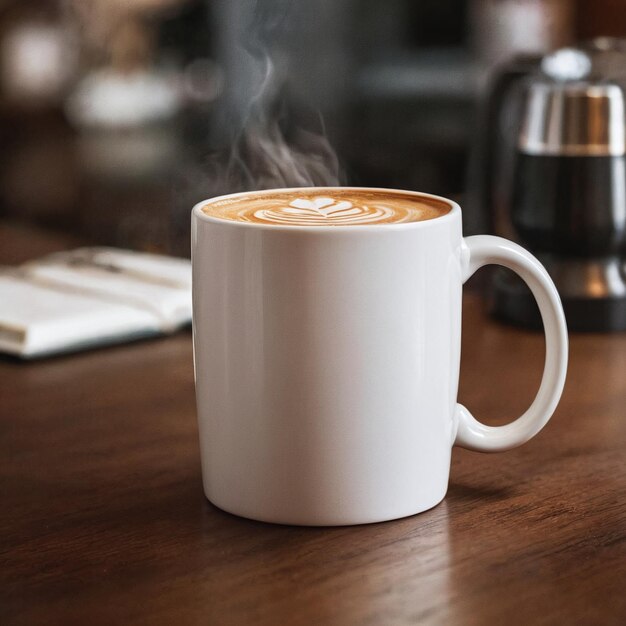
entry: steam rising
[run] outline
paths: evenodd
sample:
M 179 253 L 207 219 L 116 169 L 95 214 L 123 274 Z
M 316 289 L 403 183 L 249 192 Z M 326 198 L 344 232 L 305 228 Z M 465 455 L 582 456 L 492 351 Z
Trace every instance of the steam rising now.
M 264 189 L 282 187 L 338 185 L 340 178 L 338 159 L 326 136 L 321 115 L 318 130 L 298 127 L 291 130 L 289 138 L 281 126 L 281 113 L 261 98 L 251 103 L 249 113 L 243 121 L 242 127 L 234 136 L 223 172 L 218 171 L 229 189 L 236 190 Z M 267 57 L 267 81 L 271 81 L 272 61 Z M 269 89 L 264 83 L 263 89 Z
M 284 99 L 284 93 L 288 85 L 289 65 L 287 56 L 278 55 L 275 48 L 263 40 L 269 35 L 274 41 L 279 37 L 277 30 L 287 25 L 255 13 L 250 25 L 241 30 L 235 61 L 244 66 L 243 76 L 248 78 L 248 85 L 231 85 L 231 97 L 226 98 L 231 136 L 226 138 L 227 148 L 212 158 L 211 178 L 221 193 L 247 190 L 289 187 L 339 185 L 342 177 L 337 157 L 328 140 L 321 115 L 314 116 L 314 123 L 306 126 L 293 123 Z

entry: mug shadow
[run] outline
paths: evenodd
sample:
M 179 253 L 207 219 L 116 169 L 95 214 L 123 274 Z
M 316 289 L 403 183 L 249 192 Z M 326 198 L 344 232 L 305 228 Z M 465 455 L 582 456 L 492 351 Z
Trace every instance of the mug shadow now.
M 493 502 L 502 501 L 509 499 L 514 495 L 515 491 L 514 487 L 510 486 L 498 487 L 488 486 L 472 485 L 455 482 L 450 482 L 446 498 L 452 501 L 466 502 L 473 501 L 489 501 Z
M 220 553 L 210 555 L 210 568 L 220 564 L 233 576 L 261 567 L 266 580 L 272 583 L 248 589 L 247 600 L 261 606 L 272 606 L 272 623 L 277 615 L 306 615 L 309 623 L 381 623 L 381 615 L 393 615 L 398 623 L 424 623 L 437 618 L 445 621 L 452 595 L 450 589 L 449 505 L 445 500 L 433 508 L 415 515 L 378 523 L 342 526 L 304 526 L 284 525 L 245 519 L 221 510 L 207 500 L 204 508 L 208 534 L 221 536 L 220 546 L 225 546 L 224 538 L 236 539 L 235 547 L 228 548 L 226 563 Z M 206 597 L 228 598 L 231 592 L 228 578 L 217 578 L 211 582 L 210 593 Z M 403 589 L 409 601 L 398 605 L 397 589 Z

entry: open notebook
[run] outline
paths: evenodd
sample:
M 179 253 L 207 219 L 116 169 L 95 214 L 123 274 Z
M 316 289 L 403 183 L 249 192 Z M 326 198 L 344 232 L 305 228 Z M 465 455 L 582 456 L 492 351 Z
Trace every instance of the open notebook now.
M 151 335 L 172 332 L 191 322 L 191 266 L 189 260 L 108 248 L 82 248 L 73 251 L 54 254 L 18 267 L 0 269 L 0 350 L 26 358 L 76 350 L 109 343 L 126 341 Z

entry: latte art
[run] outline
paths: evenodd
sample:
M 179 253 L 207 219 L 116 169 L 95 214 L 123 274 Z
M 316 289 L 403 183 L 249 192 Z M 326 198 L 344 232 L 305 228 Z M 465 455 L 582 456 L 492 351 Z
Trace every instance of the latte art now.
M 269 209 L 260 209 L 253 214 L 260 221 L 304 225 L 324 225 L 329 222 L 354 224 L 359 223 L 372 223 L 390 218 L 394 213 L 393 209 L 382 204 L 375 204 L 368 206 L 356 206 L 351 202 L 347 200 L 338 201 L 329 197 L 315 197 L 311 199 L 297 198 L 288 204 L 288 206 Z
M 317 189 L 290 190 L 252 193 L 217 199 L 204 206 L 203 211 L 208 215 L 223 219 L 272 225 L 301 226 L 352 226 L 423 221 L 441 216 L 449 211 L 449 205 L 438 200 L 400 192 L 342 188 L 321 188 Z

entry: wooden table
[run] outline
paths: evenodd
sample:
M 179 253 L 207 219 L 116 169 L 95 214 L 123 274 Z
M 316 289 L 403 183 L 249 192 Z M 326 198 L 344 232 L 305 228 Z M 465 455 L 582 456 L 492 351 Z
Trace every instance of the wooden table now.
M 564 398 L 550 425 L 529 444 L 505 454 L 485 455 L 455 449 L 448 496 L 437 508 L 412 518 L 368 526 L 336 528 L 296 528 L 257 523 L 225 514 L 204 500 L 201 486 L 189 332 L 174 337 L 29 363 L 0 358 L 0 482 L 2 497 L 0 520 L 0 624 L 266 624 L 270 625 L 379 624 L 626 624 L 626 335 L 580 335 L 572 337 L 570 370 Z M 542 335 L 499 325 L 488 318 L 477 295 L 468 294 L 465 301 L 463 355 L 460 400 L 488 423 L 502 423 L 524 410 L 538 386 L 544 350 Z M 18 238 L 5 228 L 0 234 L 0 260 L 14 261 L 67 244 L 64 239 Z

